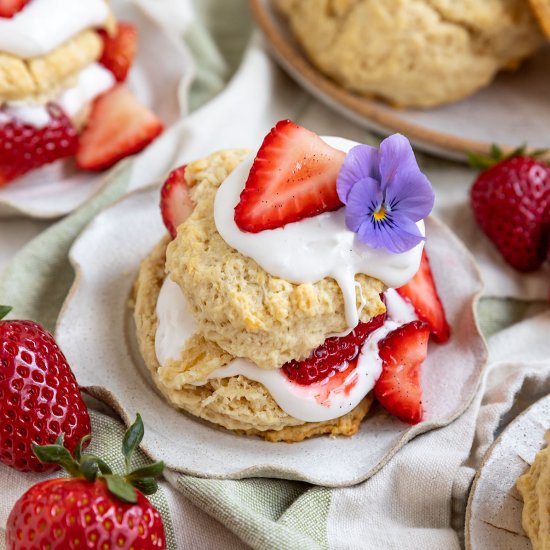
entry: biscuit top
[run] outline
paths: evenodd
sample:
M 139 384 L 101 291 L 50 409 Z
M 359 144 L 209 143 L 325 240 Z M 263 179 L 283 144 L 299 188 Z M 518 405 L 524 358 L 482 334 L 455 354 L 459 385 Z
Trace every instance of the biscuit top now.
M 189 219 L 179 227 L 177 237 L 168 247 L 166 267 L 170 276 L 181 288 L 197 321 L 199 332 L 207 339 L 216 343 L 231 355 L 249 359 L 262 368 L 274 369 L 293 359 L 304 359 L 331 334 L 346 330 L 347 326 L 343 295 L 336 281 L 329 277 L 314 283 L 295 284 L 267 272 L 255 261 L 228 245 L 217 231 L 214 219 L 214 201 L 218 187 L 226 178 L 247 156 L 247 152 L 231 150 L 221 152 L 187 166 L 186 175 L 196 207 Z M 383 283 L 364 274 L 356 277 L 356 308 L 364 302 L 360 317 L 363 322 L 386 311 L 379 294 L 385 289 Z
M 23 59 L 27 59 L 46 55 L 76 35 L 87 29 L 102 26 L 108 19 L 110 12 L 105 0 L 80 0 L 76 1 L 58 0 L 34 0 L 11 19 L 0 19 L 0 51 Z

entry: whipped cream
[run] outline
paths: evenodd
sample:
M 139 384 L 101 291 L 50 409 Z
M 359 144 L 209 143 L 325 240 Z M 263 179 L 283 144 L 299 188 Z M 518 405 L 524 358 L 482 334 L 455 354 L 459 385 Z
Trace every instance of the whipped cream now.
M 111 88 L 115 83 L 114 77 L 110 71 L 98 63 L 93 63 L 81 71 L 74 86 L 65 90 L 55 101 L 72 120 L 82 109 L 102 93 Z M 7 122 L 10 118 L 15 118 L 26 124 L 39 128 L 47 126 L 51 119 L 45 104 L 35 104 L 23 101 L 13 101 L 4 103 L 0 116 L 0 122 Z
M 176 360 L 180 357 L 186 342 L 197 330 L 197 323 L 193 316 L 183 293 L 178 285 L 168 275 L 164 281 L 157 300 L 156 311 L 158 322 L 155 338 L 155 352 L 160 365 L 165 366 L 170 359 Z
M 26 59 L 45 55 L 52 51 L 77 34 L 89 28 L 101 26 L 107 19 L 110 12 L 105 0 L 32 0 L 23 10 L 10 19 L 0 17 L 0 52 L 6 53 Z
M 350 370 L 344 379 L 330 377 L 305 387 L 289 380 L 281 369 L 271 370 L 261 369 L 251 361 L 241 358 L 235 359 L 227 365 L 211 373 L 207 379 L 227 378 L 240 375 L 263 384 L 281 409 L 291 416 L 305 422 L 319 422 L 339 418 L 354 409 L 373 388 L 382 371 L 382 364 L 378 351 L 378 342 L 401 325 L 416 319 L 414 309 L 391 288 L 385 294 L 387 309 L 387 318 L 384 325 L 369 335 L 363 346 L 358 358 L 356 367 Z M 158 361 L 164 367 L 169 360 L 179 360 L 187 340 L 196 332 L 197 326 L 186 300 L 179 286 L 168 277 L 164 281 L 157 301 L 156 312 L 158 322 L 155 340 L 155 350 Z M 206 384 L 205 380 L 197 385 Z M 346 369 L 347 365 L 343 365 L 342 370 Z
M 348 329 L 354 328 L 360 320 L 357 309 L 355 276 L 361 273 L 380 280 L 388 287 L 397 288 L 407 283 L 415 274 L 419 268 L 424 242 L 404 253 L 393 254 L 383 249 L 374 249 L 360 242 L 355 233 L 346 228 L 344 208 L 288 224 L 281 228 L 254 233 L 242 232 L 234 221 L 234 207 L 238 204 L 255 156 L 251 155 L 236 168 L 222 184 L 216 194 L 214 213 L 217 230 L 223 239 L 242 254 L 253 259 L 268 273 L 296 284 L 315 283 L 327 277 L 333 277 L 340 287 L 345 301 L 345 309 Z M 323 137 L 324 141 L 333 147 L 347 152 L 358 143 L 346 139 L 334 137 Z M 417 224 L 422 234 L 426 233 L 422 221 Z

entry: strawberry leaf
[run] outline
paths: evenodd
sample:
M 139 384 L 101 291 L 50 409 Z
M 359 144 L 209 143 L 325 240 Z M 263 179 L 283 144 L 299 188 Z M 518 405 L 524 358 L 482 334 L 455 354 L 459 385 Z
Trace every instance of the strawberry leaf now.
M 161 475 L 164 469 L 164 462 L 160 461 L 137 469 L 133 471 L 128 475 L 126 477 L 127 480 L 131 482 L 142 478 L 151 477 L 156 477 Z
M 8 306 L 0 305 L 0 320 L 4 318 L 11 310 L 12 312 L 12 307 Z
M 135 504 L 137 501 L 137 495 L 133 486 L 120 476 L 116 475 L 106 475 L 102 477 L 105 481 L 110 492 L 119 499 L 125 502 Z
M 97 461 L 92 455 L 88 455 L 80 462 L 80 468 L 82 476 L 88 481 L 93 482 L 97 477 L 99 469 Z
M 158 484 L 154 478 L 142 478 L 133 482 L 133 486 L 139 490 L 146 495 L 151 495 L 155 494 L 158 489 Z
M 125 434 L 123 441 L 122 448 L 124 456 L 125 456 L 126 472 L 130 474 L 133 452 L 139 447 L 144 435 L 144 426 L 141 417 L 138 412 L 135 422 L 130 426 Z
M 76 461 L 80 463 L 82 455 L 83 448 L 86 443 L 90 441 L 91 437 L 91 434 L 88 434 L 79 441 L 75 450 L 74 455 Z M 59 442 L 58 444 L 63 445 L 63 444 L 62 440 L 60 444 Z
M 45 464 L 56 464 L 61 466 L 70 474 L 75 477 L 80 477 L 80 470 L 78 462 L 75 461 L 68 450 L 61 445 L 57 444 L 40 446 L 33 443 L 32 448 L 34 453 L 41 462 Z

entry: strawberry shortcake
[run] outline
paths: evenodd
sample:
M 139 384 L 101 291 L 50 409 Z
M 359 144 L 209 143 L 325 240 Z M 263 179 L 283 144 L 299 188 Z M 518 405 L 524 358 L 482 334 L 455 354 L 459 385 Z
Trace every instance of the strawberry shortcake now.
M 74 157 L 78 168 L 85 170 L 103 170 L 122 158 L 141 150 L 162 132 L 162 123 L 156 116 L 138 102 L 124 84 L 133 62 L 137 47 L 137 31 L 131 24 L 116 22 L 106 0 L 80 0 L 76 2 L 61 0 L 0 0 L 0 186 L 7 184 L 29 172 L 50 163 Z
M 161 211 L 168 233 L 143 262 L 135 285 L 134 314 L 141 353 L 157 387 L 173 406 L 230 430 L 275 441 L 299 441 L 318 434 L 353 435 L 375 399 L 391 414 L 412 425 L 423 419 L 420 367 L 426 357 L 429 337 L 443 344 L 451 335 L 424 250 L 424 219 L 433 208 L 434 196 L 429 181 L 419 168 L 408 140 L 397 134 L 384 140 L 379 149 L 340 138 L 320 136 L 285 119 L 269 132 L 256 155 L 242 150 L 225 150 L 172 171 L 161 192 Z

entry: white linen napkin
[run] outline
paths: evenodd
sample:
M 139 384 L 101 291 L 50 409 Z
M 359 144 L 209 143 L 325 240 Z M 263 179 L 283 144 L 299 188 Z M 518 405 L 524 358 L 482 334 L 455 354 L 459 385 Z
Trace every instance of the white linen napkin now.
M 330 549 L 371 548 L 391 549 L 413 548 L 453 550 L 461 548 L 466 502 L 471 481 L 485 453 L 500 431 L 523 410 L 550 392 L 550 313 L 545 313 L 501 332 L 490 339 L 489 346 L 492 362 L 476 398 L 465 414 L 449 426 L 420 436 L 408 444 L 377 474 L 360 486 L 334 490 L 328 518 L 328 539 Z

